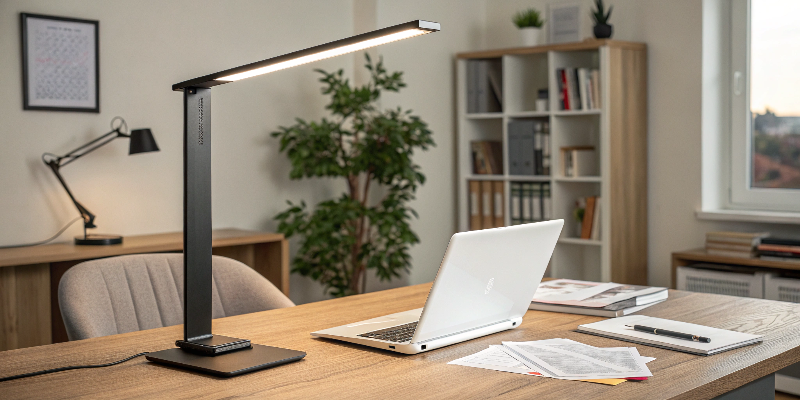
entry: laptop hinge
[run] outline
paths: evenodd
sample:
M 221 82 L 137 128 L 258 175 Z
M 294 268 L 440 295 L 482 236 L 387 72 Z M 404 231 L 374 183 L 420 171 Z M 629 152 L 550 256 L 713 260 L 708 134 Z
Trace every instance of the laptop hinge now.
M 506 322 L 510 322 L 510 319 L 499 321 L 472 328 L 456 332 L 428 339 L 418 342 L 411 342 L 411 344 L 420 344 L 427 343 L 432 341 L 437 340 L 456 335 L 480 329 L 499 324 Z

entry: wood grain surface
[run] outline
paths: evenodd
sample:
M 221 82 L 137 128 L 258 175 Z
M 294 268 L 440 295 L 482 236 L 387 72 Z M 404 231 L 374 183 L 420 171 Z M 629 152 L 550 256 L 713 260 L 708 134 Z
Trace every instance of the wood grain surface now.
M 129 254 L 165 252 L 182 250 L 183 244 L 182 232 L 129 236 L 124 237 L 122 244 L 105 246 L 75 246 L 72 242 L 50 244 L 39 246 L 16 248 L 0 249 L 0 267 L 79 260 L 84 260 Z M 258 232 L 236 229 L 218 229 L 213 232 L 213 247 L 222 247 L 279 241 L 283 239 L 283 234 Z
M 579 42 L 553 44 L 529 47 L 522 47 L 459 53 L 455 56 L 460 59 L 472 59 L 495 58 L 501 57 L 504 55 L 521 55 L 543 53 L 550 51 L 566 51 L 589 50 L 597 49 L 602 46 L 607 46 L 617 48 L 640 50 L 644 50 L 647 46 L 643 43 L 604 39 L 597 39 L 592 38 Z
M 708 357 L 698 356 L 640 345 L 636 346 L 642 355 L 658 358 L 648 364 L 654 375 L 648 381 L 624 383 L 616 386 L 543 378 L 451 365 L 446 363 L 505 340 L 522 341 L 555 338 L 567 338 L 600 347 L 633 346 L 629 343 L 575 332 L 577 325 L 597 321 L 602 318 L 568 314 L 528 311 L 520 328 L 421 354 L 409 356 L 328 340 L 311 338 L 309 332 L 423 306 L 431 284 L 419 285 L 275 310 L 214 320 L 214 333 L 249 339 L 256 343 L 306 351 L 309 355 L 302 361 L 229 379 L 217 378 L 149 363 L 143 358 L 108 368 L 71 371 L 1 383 L 2 398 L 131 397 L 168 398 L 376 398 L 454 398 L 465 399 L 494 397 L 530 399 L 710 399 L 800 360 L 800 305 L 756 299 L 671 291 L 669 300 L 647 309 L 647 315 L 766 335 L 763 343 Z M 18 350 L 0 352 L 0 377 L 60 366 L 107 362 L 140 352 L 170 348 L 182 332 L 180 326 L 171 327 Z
M 636 49 L 620 47 L 608 47 L 609 65 L 609 107 L 608 111 L 610 128 L 610 199 L 604 199 L 602 206 L 610 208 L 610 245 L 611 281 L 632 284 L 647 285 L 647 242 L 647 203 L 647 54 L 645 49 Z

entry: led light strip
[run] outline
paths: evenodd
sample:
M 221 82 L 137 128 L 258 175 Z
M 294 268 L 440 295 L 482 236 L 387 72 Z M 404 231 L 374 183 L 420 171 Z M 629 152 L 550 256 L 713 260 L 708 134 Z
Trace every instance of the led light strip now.
M 277 63 L 253 70 L 230 75 L 224 77 L 216 78 L 216 81 L 226 82 L 235 81 L 293 67 L 349 53 L 408 38 L 429 33 L 432 31 L 420 29 L 409 29 L 384 36 L 324 51 Z

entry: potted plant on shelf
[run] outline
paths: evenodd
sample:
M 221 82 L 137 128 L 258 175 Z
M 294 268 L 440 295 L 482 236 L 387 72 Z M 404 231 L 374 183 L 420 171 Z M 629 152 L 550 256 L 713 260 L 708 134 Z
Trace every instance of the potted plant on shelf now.
M 541 12 L 533 8 L 530 8 L 524 11 L 517 12 L 513 18 L 513 22 L 519 29 L 523 46 L 535 46 L 541 44 L 541 29 L 545 21 L 541 17 Z
M 607 24 L 614 6 L 609 6 L 607 13 L 604 10 L 604 5 L 603 0 L 595 0 L 596 11 L 591 12 L 596 24 L 593 29 L 595 37 L 599 39 L 606 39 L 611 37 L 613 33 L 613 25 Z
M 338 197 L 317 204 L 312 212 L 303 201 L 299 205 L 288 201 L 289 207 L 274 218 L 279 221 L 278 230 L 288 237 L 300 236 L 300 247 L 293 261 L 292 271 L 320 282 L 328 293 L 340 297 L 365 292 L 366 270 L 373 270 L 381 281 L 389 280 L 410 269 L 409 247 L 419 242 L 419 237 L 410 229 L 409 221 L 418 214 L 407 205 L 414 198 L 417 187 L 425 182 L 425 177 L 412 159 L 415 149 L 425 150 L 435 145 L 426 123 L 416 116 L 399 108 L 379 111 L 377 102 L 382 91 L 397 92 L 405 86 L 401 72 L 388 73 L 381 60 L 373 65 L 368 54 L 366 68 L 371 72 L 371 81 L 362 87 L 351 87 L 342 70 L 331 73 L 321 70 L 322 93 L 331 97 L 327 107 L 333 116 L 316 122 L 297 119 L 294 125 L 280 128 L 271 135 L 280 139 L 280 151 L 286 154 L 291 162 L 290 178 L 343 178 L 348 189 Z M 370 185 L 380 187 L 381 198 L 370 197 Z

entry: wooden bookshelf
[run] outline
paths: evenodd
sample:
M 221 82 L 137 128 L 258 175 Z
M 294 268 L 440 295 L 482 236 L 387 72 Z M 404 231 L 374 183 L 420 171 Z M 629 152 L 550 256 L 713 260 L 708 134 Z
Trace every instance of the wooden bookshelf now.
M 510 182 L 548 182 L 550 186 L 553 218 L 565 220 L 565 226 L 553 256 L 548 275 L 552 277 L 639 284 L 647 284 L 647 64 L 646 45 L 641 43 L 594 39 L 575 43 L 491 50 L 457 54 L 457 115 L 458 193 L 459 231 L 469 230 L 469 180 L 499 180 L 504 182 L 504 206 L 505 224 L 510 225 Z M 549 122 L 550 132 L 551 176 L 514 176 L 509 174 L 508 151 L 508 124 L 512 121 L 529 119 Z M 467 112 L 467 62 L 473 59 L 500 59 L 502 66 L 502 112 L 471 114 Z M 561 110 L 555 73 L 558 68 L 594 68 L 600 71 L 601 108 L 594 110 Z M 600 175 L 588 177 L 560 177 L 560 147 L 591 144 L 598 152 Z M 572 214 L 576 198 L 597 195 L 602 196 L 600 240 L 580 240 Z M 503 142 L 503 175 L 473 175 L 470 142 L 475 140 L 494 140 Z M 549 89 L 548 110 L 536 110 L 534 106 L 538 89 Z

